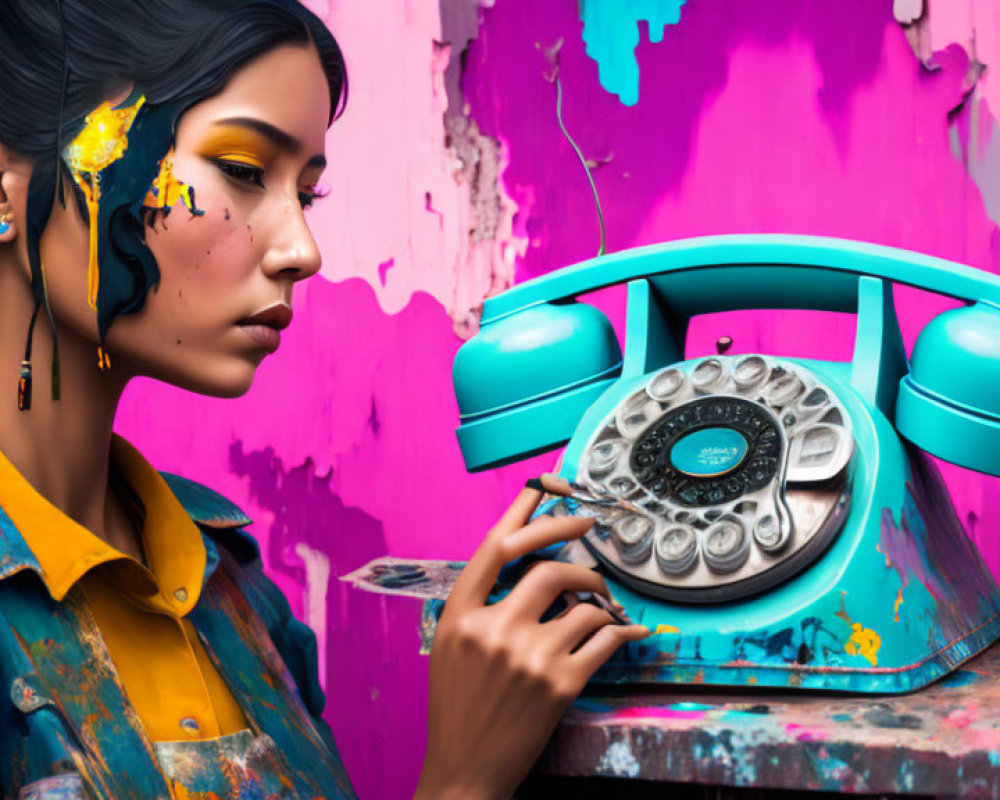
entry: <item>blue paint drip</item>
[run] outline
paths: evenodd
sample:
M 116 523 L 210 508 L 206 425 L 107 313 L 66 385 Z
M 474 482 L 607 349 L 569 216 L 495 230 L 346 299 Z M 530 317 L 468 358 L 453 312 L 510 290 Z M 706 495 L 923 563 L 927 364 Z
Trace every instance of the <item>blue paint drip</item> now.
M 650 43 L 662 42 L 665 26 L 679 23 L 681 8 L 686 0 L 585 0 L 580 0 L 580 12 L 587 54 L 598 63 L 600 84 L 608 91 L 618 96 L 623 105 L 633 106 L 638 102 L 639 80 L 639 69 L 634 50 L 639 42 L 638 22 L 647 21 Z

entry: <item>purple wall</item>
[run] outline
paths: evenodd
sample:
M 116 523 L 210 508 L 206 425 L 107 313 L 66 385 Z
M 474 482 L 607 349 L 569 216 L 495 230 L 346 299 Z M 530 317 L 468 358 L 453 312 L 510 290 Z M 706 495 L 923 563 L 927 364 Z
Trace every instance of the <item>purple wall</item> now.
M 310 215 L 324 254 L 323 274 L 298 290 L 295 322 L 245 398 L 218 402 L 149 383 L 130 387 L 118 426 L 156 465 L 213 485 L 252 515 L 268 567 L 298 613 L 319 633 L 330 720 L 361 798 L 402 798 L 412 791 L 422 756 L 427 660 L 418 655 L 418 605 L 347 589 L 337 577 L 380 555 L 465 558 L 524 479 L 551 463 L 551 456 L 489 474 L 465 475 L 452 431 L 458 418 L 450 386 L 450 360 L 475 326 L 475 305 L 506 286 L 595 254 L 599 230 L 582 168 L 555 126 L 555 95 L 544 50 L 559 42 L 566 123 L 593 164 L 613 250 L 700 234 L 774 231 L 834 235 L 906 247 L 996 271 L 1000 265 L 1000 134 L 1000 80 L 988 68 L 1000 54 L 998 12 L 985 0 L 946 2 L 847 0 L 651 0 L 627 4 L 596 0 L 472 0 L 342 2 L 313 0 L 346 49 L 352 101 L 328 139 L 330 195 Z M 851 320 L 794 312 L 742 312 L 697 320 L 691 350 L 704 353 L 721 333 L 735 337 L 735 350 L 846 358 L 852 342 Z M 998 482 L 949 468 L 961 515 L 994 567 L 1000 569 Z M 945 301 L 897 289 L 907 345 Z M 599 302 L 621 326 L 622 293 L 608 290 Z

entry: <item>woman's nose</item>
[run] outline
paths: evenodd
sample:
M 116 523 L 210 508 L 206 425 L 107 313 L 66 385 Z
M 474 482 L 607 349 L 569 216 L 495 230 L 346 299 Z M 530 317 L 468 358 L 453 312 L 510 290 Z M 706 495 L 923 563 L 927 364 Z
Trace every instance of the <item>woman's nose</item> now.
M 285 277 L 294 280 L 301 280 L 311 276 L 319 270 L 321 265 L 321 254 L 305 220 L 303 209 L 296 203 L 286 204 L 278 215 L 272 230 L 270 243 L 261 263 L 262 269 L 271 277 Z

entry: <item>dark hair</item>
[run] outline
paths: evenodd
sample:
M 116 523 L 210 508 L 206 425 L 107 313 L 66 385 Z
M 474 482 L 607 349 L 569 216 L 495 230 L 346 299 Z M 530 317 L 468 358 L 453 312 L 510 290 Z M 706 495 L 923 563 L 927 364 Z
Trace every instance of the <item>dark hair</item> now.
M 222 90 L 233 71 L 255 57 L 286 43 L 311 43 L 316 49 L 330 85 L 331 123 L 346 102 L 346 73 L 341 50 L 323 22 L 295 0 L 0 0 L 0 143 L 34 161 L 29 191 L 26 232 L 35 296 L 41 301 L 42 286 L 39 242 L 55 201 L 57 167 L 65 173 L 60 151 L 82 129 L 86 115 L 113 94 L 131 84 L 147 98 L 132 126 L 125 155 L 102 172 L 98 251 L 101 271 L 98 299 L 98 325 L 101 342 L 115 316 L 141 310 L 149 290 L 159 281 L 159 269 L 145 242 L 142 202 L 158 170 L 159 160 L 171 149 L 177 118 L 192 105 Z M 83 194 L 76 188 L 77 203 L 85 218 Z

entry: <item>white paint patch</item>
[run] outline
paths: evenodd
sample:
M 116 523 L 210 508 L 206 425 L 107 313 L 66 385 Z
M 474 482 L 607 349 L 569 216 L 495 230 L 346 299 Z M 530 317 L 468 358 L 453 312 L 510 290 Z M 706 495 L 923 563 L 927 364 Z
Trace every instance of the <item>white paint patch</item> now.
M 321 687 L 325 690 L 327 685 L 326 651 L 327 647 L 327 621 L 326 608 L 331 570 L 329 559 L 325 554 L 301 542 L 295 545 L 295 552 L 303 562 L 306 572 L 304 595 L 304 609 L 305 621 L 317 636 L 319 659 L 319 679 Z
M 602 756 L 597 768 L 599 774 L 621 777 L 636 778 L 640 773 L 640 765 L 632 753 L 629 741 L 617 741 L 611 743 Z
M 923 13 L 923 0 L 894 0 L 893 7 L 893 13 L 896 20 L 903 25 L 908 25 L 919 20 Z

